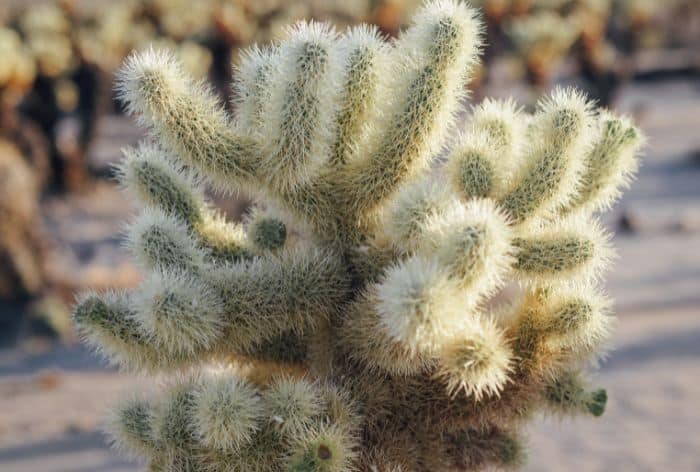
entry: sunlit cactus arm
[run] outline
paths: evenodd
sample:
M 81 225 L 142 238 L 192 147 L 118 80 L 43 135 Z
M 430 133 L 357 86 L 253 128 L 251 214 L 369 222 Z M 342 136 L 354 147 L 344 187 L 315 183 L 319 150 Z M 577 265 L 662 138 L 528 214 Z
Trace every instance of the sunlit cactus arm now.
M 439 355 L 439 364 L 437 376 L 445 382 L 448 393 L 453 396 L 463 393 L 474 397 L 477 401 L 486 396 L 498 395 L 510 379 L 513 368 L 513 354 L 502 330 L 491 320 L 487 318 L 476 318 L 462 332 L 454 333 L 451 339 L 441 347 Z
M 519 224 L 531 220 L 548 216 L 560 206 L 565 205 L 575 193 L 583 167 L 584 157 L 593 120 L 591 105 L 582 95 L 575 91 L 558 89 L 552 94 L 551 98 L 541 101 L 528 131 L 530 141 L 524 155 L 524 162 L 514 178 L 512 187 L 501 200 L 501 205 L 513 222 Z
M 579 364 L 583 361 L 589 361 L 607 342 L 614 321 L 610 314 L 610 303 L 594 286 L 586 284 L 576 287 L 561 287 L 530 292 L 524 299 L 518 309 L 519 313 L 515 320 L 514 331 L 514 351 L 519 360 L 519 367 L 537 375 L 555 373 L 568 363 Z
M 211 274 L 211 283 L 219 289 L 225 302 L 224 308 L 227 318 L 232 326 L 230 337 L 233 348 L 238 344 L 241 348 L 270 338 L 289 330 L 302 333 L 313 327 L 323 319 L 334 314 L 349 288 L 349 281 L 338 256 L 321 251 L 284 252 L 278 256 L 256 259 L 250 262 L 226 266 Z
M 339 89 L 342 71 L 342 65 L 335 31 L 326 24 L 301 22 L 288 31 L 288 39 L 281 43 L 277 55 L 278 63 L 270 75 L 269 98 L 262 106 L 262 125 L 258 137 L 263 150 L 259 173 L 277 189 L 293 189 L 300 185 L 306 184 L 319 174 L 329 159 L 335 133 L 333 124 L 338 107 Z
M 275 49 L 269 48 L 260 48 L 255 45 L 242 51 L 240 63 L 237 67 L 234 81 L 235 126 L 242 132 L 259 132 L 263 122 L 263 106 L 270 98 L 270 79 L 276 65 Z
M 599 277 L 609 264 L 614 254 L 609 243 L 610 237 L 598 221 L 582 217 L 576 217 L 553 224 L 545 231 L 539 231 L 515 238 L 513 242 L 516 260 L 513 266 L 515 275 L 521 282 L 539 284 L 555 284 L 589 280 Z
M 628 187 L 632 178 L 638 167 L 638 154 L 645 141 L 644 136 L 628 119 L 617 117 L 608 112 L 604 112 L 598 119 L 596 130 L 597 135 L 593 145 L 585 157 L 584 167 L 576 193 L 568 204 L 564 208 L 564 213 L 580 210 L 591 212 L 608 210 L 620 196 L 622 189 Z
M 158 209 L 145 209 L 138 218 L 129 225 L 127 232 L 127 245 L 136 261 L 144 268 L 148 270 L 161 270 L 176 269 L 193 273 L 201 271 L 205 266 L 210 255 L 199 243 L 196 237 L 188 226 L 176 218 L 169 215 Z
M 500 101 L 486 100 L 474 110 L 471 119 L 471 130 L 458 139 L 449 156 L 447 172 L 455 192 L 464 199 L 489 197 L 496 199 L 502 198 L 511 184 L 514 172 L 521 163 L 526 127 L 528 118 L 516 105 L 512 100 Z
M 154 209 L 154 223 L 164 220 L 158 217 L 159 213 L 168 215 L 169 219 L 181 220 L 179 224 L 186 225 L 196 240 L 196 244 L 207 250 L 212 258 L 223 260 L 235 260 L 250 256 L 251 252 L 244 232 L 240 225 L 226 221 L 208 206 L 200 186 L 190 173 L 174 164 L 167 156 L 164 150 L 154 145 L 143 143 L 139 147 L 125 150 L 125 159 L 118 168 L 118 173 L 121 184 L 143 204 Z M 143 217 L 135 229 L 144 229 L 148 226 L 145 222 L 149 217 Z M 142 248 L 140 251 L 159 250 L 155 248 Z M 177 239 L 183 238 L 189 232 L 183 232 Z M 176 220 L 169 225 L 178 224 Z
M 93 346 L 109 360 L 121 366 L 137 370 L 151 370 L 161 363 L 176 365 L 185 360 L 172 357 L 168 359 L 166 353 L 159 351 L 140 328 L 131 298 L 127 293 L 119 292 L 108 292 L 103 294 L 87 293 L 80 298 L 73 314 L 73 319 L 79 333 L 87 343 Z
M 348 31 L 340 37 L 339 46 L 342 56 L 344 69 L 340 86 L 342 87 L 338 110 L 336 136 L 331 151 L 330 166 L 341 166 L 361 157 L 366 150 L 370 128 L 377 118 L 381 107 L 381 100 L 386 97 L 387 91 L 385 89 L 389 71 L 389 57 L 387 45 L 381 38 L 377 29 L 360 26 Z
M 205 203 L 203 192 L 191 176 L 183 169 L 178 169 L 166 156 L 166 152 L 155 145 L 143 141 L 138 147 L 124 150 L 124 159 L 120 164 L 117 171 L 120 183 L 142 203 L 174 215 L 193 228 L 202 223 Z
M 145 280 L 134 296 L 133 305 L 140 328 L 159 350 L 177 357 L 190 357 L 212 350 L 222 338 L 226 324 L 224 309 L 225 304 L 220 292 L 202 277 L 185 272 L 166 271 L 154 273 Z
M 388 86 L 393 95 L 389 109 L 383 111 L 387 120 L 377 129 L 376 148 L 367 156 L 348 168 L 348 179 L 344 187 L 352 214 L 363 217 L 383 203 L 396 192 L 399 186 L 425 168 L 440 148 L 453 120 L 460 99 L 464 94 L 470 68 L 474 64 L 479 45 L 479 26 L 473 10 L 460 2 L 438 1 L 429 4 L 417 15 L 412 26 L 400 36 L 394 50 L 395 62 L 391 71 L 391 81 Z
M 507 219 L 493 202 L 488 200 L 470 201 L 465 204 L 454 198 L 451 192 L 434 184 L 419 181 L 399 194 L 390 207 L 385 219 L 385 233 L 402 250 L 407 252 L 414 251 L 435 257 L 447 275 L 457 283 L 464 292 L 462 296 L 463 309 L 468 310 L 474 307 L 484 298 L 492 294 L 501 284 L 514 260 L 512 256 L 511 233 Z
M 185 75 L 180 64 L 169 53 L 151 51 L 136 53 L 129 57 L 117 76 L 117 88 L 119 97 L 124 102 L 128 112 L 137 116 L 153 132 L 166 148 L 173 150 L 178 156 L 194 168 L 200 170 L 218 184 L 240 186 L 249 182 L 254 173 L 260 150 L 251 138 L 237 133 L 233 129 L 223 109 L 209 91 Z

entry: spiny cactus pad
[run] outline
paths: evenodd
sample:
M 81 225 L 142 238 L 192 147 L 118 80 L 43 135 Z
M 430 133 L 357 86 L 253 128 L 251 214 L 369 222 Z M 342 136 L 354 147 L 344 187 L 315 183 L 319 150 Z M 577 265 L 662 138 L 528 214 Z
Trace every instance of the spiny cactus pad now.
M 488 101 L 475 108 L 455 140 L 450 140 L 480 46 L 481 25 L 471 7 L 453 0 L 427 2 L 397 41 L 385 42 L 374 29 L 362 26 L 339 34 L 327 25 L 301 23 L 288 30 L 288 38 L 268 48 L 250 50 L 238 68 L 236 113 L 230 118 L 205 86 L 187 77 L 171 55 L 151 51 L 130 56 L 118 77 L 119 96 L 153 137 L 127 154 L 120 171 L 124 186 L 144 204 L 143 213 L 129 229 L 129 248 L 149 276 L 133 292 L 85 293 L 75 311 L 75 322 L 87 340 L 122 367 L 143 372 L 166 372 L 173 378 L 162 394 L 129 400 L 115 410 L 110 422 L 117 446 L 148 460 L 152 471 L 418 471 L 469 470 L 520 465 L 524 458 L 519 429 L 537 411 L 602 414 L 606 393 L 589 387 L 581 371 L 608 339 L 612 317 L 598 280 L 610 258 L 609 238 L 593 215 L 611 205 L 634 172 L 642 134 L 625 119 L 600 111 L 574 90 L 558 90 L 540 102 L 533 114 L 526 114 L 511 101 Z M 205 181 L 222 190 L 248 192 L 258 204 L 242 224 L 225 221 L 207 201 L 201 188 Z

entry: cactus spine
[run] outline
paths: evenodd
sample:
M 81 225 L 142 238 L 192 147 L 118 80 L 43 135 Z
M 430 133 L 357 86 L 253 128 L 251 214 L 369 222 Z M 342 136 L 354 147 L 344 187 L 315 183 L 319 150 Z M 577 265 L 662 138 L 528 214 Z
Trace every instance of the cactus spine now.
M 556 90 L 530 117 L 511 102 L 490 101 L 475 109 L 469 126 L 448 155 L 448 162 L 436 183 L 426 174 L 455 124 L 454 117 L 479 49 L 480 24 L 469 6 L 454 0 L 428 2 L 396 42 L 384 44 L 373 29 L 361 28 L 338 34 L 326 26 L 299 23 L 276 48 L 241 55 L 237 114 L 229 118 L 203 87 L 187 78 L 172 57 L 151 51 L 131 56 L 119 74 L 119 94 L 139 120 L 152 131 L 155 142 L 128 151 L 121 172 L 124 185 L 144 203 L 144 213 L 130 228 L 130 248 L 151 276 L 131 293 L 85 294 L 75 309 L 75 321 L 85 337 L 119 365 L 139 371 L 173 371 L 175 379 L 160 397 L 130 400 L 116 410 L 111 423 L 118 446 L 149 459 L 152 470 L 333 471 L 468 470 L 521 464 L 524 456 L 518 427 L 537 410 L 602 414 L 606 392 L 590 390 L 581 371 L 607 339 L 611 320 L 608 302 L 596 284 L 611 254 L 608 239 L 593 213 L 610 205 L 633 173 L 642 135 L 627 120 L 597 111 L 574 90 Z M 243 224 L 226 222 L 207 204 L 199 186 L 203 178 L 222 188 L 249 190 L 260 203 Z M 508 300 L 502 288 L 515 281 L 517 295 Z

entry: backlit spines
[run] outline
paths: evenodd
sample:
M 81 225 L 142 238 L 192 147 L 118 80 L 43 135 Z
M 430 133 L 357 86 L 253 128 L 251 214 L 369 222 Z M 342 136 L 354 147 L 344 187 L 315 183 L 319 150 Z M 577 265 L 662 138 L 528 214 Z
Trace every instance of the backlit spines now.
M 211 377 L 211 381 L 200 381 L 194 392 L 193 420 L 196 427 L 196 433 L 201 443 L 205 446 L 221 452 L 229 453 L 237 451 L 251 443 L 255 435 L 261 428 L 261 423 L 266 411 L 258 391 L 246 382 L 228 373 L 223 373 Z
M 463 470 L 519 466 L 524 459 L 521 424 L 539 410 L 603 413 L 606 391 L 587 388 L 578 372 L 599 357 L 613 326 L 610 303 L 597 285 L 612 254 L 608 235 L 592 214 L 608 207 L 632 175 L 642 137 L 627 119 L 594 110 L 584 96 L 570 90 L 557 90 L 529 115 L 512 101 L 487 100 L 473 109 L 456 140 L 450 138 L 480 42 L 481 25 L 470 8 L 458 0 L 428 1 L 405 33 L 391 43 L 366 26 L 337 33 L 329 26 L 301 22 L 270 48 L 245 52 L 237 69 L 235 111 L 231 120 L 204 86 L 187 77 L 172 56 L 149 51 L 131 56 L 119 76 L 119 91 L 128 108 L 152 131 L 151 141 L 128 151 L 119 178 L 145 207 L 128 231 L 128 246 L 145 273 L 141 285 L 128 293 L 84 294 L 73 315 L 81 334 L 115 363 L 137 372 L 177 374 L 161 394 L 127 403 L 111 421 L 117 445 L 148 460 L 151 470 L 175 472 L 198 470 L 254 471 Z M 239 222 L 226 219 L 204 196 L 208 183 L 223 191 L 251 193 L 254 208 Z
M 474 397 L 477 401 L 486 396 L 498 395 L 509 380 L 513 367 L 513 354 L 503 333 L 493 321 L 486 318 L 482 319 L 474 317 L 461 332 L 454 333 L 453 338 L 441 348 L 438 375 L 446 383 L 449 394 L 454 396 L 463 392 Z
M 253 46 L 241 52 L 240 64 L 236 68 L 236 72 L 234 85 L 236 109 L 235 116 L 235 125 L 242 131 L 249 131 L 258 132 L 263 123 L 263 110 L 266 102 L 270 100 L 271 90 L 271 77 L 275 70 L 277 63 L 275 56 L 276 51 L 271 48 L 261 48 L 257 46 Z
M 512 100 L 500 101 L 488 99 L 474 109 L 471 119 L 471 129 L 457 139 L 448 159 L 448 173 L 455 192 L 465 199 L 489 197 L 498 200 L 504 197 L 506 192 L 512 185 L 512 179 L 521 162 L 527 127 L 528 116 L 522 112 Z
M 479 47 L 479 24 L 472 9 L 461 3 L 437 1 L 426 5 L 416 17 L 413 24 L 399 39 L 395 47 L 395 60 L 389 85 L 394 94 L 383 128 L 378 130 L 379 135 L 375 149 L 351 168 L 346 191 L 350 199 L 350 210 L 361 215 L 378 207 L 404 183 L 426 167 L 440 147 L 451 125 Z
M 126 149 L 124 153 L 125 159 L 119 167 L 118 172 L 121 184 L 131 193 L 146 205 L 174 215 L 189 226 L 196 226 L 202 222 L 204 210 L 204 198 L 200 189 L 192 177 L 185 170 L 177 168 L 166 156 L 166 152 L 153 144 L 143 143 L 136 148 Z
M 166 270 L 174 268 L 185 272 L 196 273 L 204 267 L 209 254 L 199 243 L 189 227 L 181 221 L 156 209 L 144 211 L 136 220 L 129 225 L 127 232 L 127 245 L 136 261 L 144 268 L 150 270 Z
M 338 93 L 340 78 L 342 72 L 335 31 L 326 24 L 301 22 L 289 30 L 287 40 L 281 43 L 278 55 L 280 63 L 271 74 L 269 100 L 263 106 L 263 122 L 259 137 L 264 146 L 261 172 L 278 187 L 294 187 L 306 183 L 318 175 L 323 165 L 329 161 L 335 133 L 333 123 L 338 107 Z
M 540 102 L 538 111 L 533 118 L 529 132 L 530 141 L 526 150 L 522 167 L 514 177 L 512 189 L 505 195 L 501 201 L 503 207 L 514 222 L 519 223 L 538 218 L 546 217 L 561 205 L 565 205 L 573 195 L 583 168 L 583 158 L 593 122 L 591 105 L 578 91 L 558 89 L 554 92 L 551 97 Z
M 382 329 L 395 341 L 404 344 L 411 352 L 430 354 L 436 350 L 451 332 L 459 328 L 465 315 L 455 298 L 457 285 L 434 259 L 419 257 L 413 257 L 403 263 L 391 268 L 387 273 L 386 278 L 378 285 L 376 309 L 380 316 Z
M 640 131 L 626 118 L 617 117 L 608 112 L 603 112 L 598 119 L 596 130 L 596 137 L 590 149 L 585 157 L 584 166 L 576 193 L 564 209 L 566 212 L 579 210 L 591 212 L 608 210 L 620 196 L 623 189 L 629 186 L 630 182 L 638 167 L 638 154 L 645 141 Z
M 557 284 L 591 280 L 600 277 L 609 264 L 614 255 L 609 242 L 610 237 L 597 220 L 593 220 L 583 217 L 576 217 L 553 224 L 547 231 L 539 231 L 531 236 L 514 238 L 515 260 L 514 266 L 516 277 L 527 283 Z
M 341 166 L 362 157 L 367 150 L 369 136 L 389 93 L 387 86 L 389 67 L 389 48 L 376 29 L 363 26 L 359 26 L 342 35 L 339 40 L 343 63 L 343 73 L 341 81 L 341 92 L 337 117 L 336 137 L 332 147 L 330 165 Z
M 187 163 L 200 170 L 217 183 L 224 185 L 241 184 L 250 176 L 259 151 L 251 139 L 237 134 L 232 129 L 227 116 L 218 102 L 206 88 L 193 82 L 182 70 L 181 65 L 169 54 L 150 50 L 143 53 L 136 53 L 128 58 L 117 77 L 118 95 L 125 104 L 127 111 L 153 130 L 166 147 L 173 150 Z
M 143 283 L 134 298 L 134 307 L 137 321 L 147 337 L 158 349 L 177 355 L 190 355 L 205 351 L 215 345 L 221 337 L 224 326 L 224 301 L 217 290 L 199 278 L 190 274 L 179 272 L 155 272 Z
M 141 456 L 153 454 L 157 451 L 158 445 L 152 430 L 154 403 L 147 398 L 134 396 L 120 402 L 110 414 L 107 420 L 108 429 L 117 448 L 132 456 Z

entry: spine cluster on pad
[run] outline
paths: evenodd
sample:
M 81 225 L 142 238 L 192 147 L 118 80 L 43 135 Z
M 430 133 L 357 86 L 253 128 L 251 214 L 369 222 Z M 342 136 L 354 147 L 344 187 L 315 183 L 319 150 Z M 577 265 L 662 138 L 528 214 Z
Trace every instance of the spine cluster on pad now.
M 487 101 L 473 110 L 466 125 L 457 126 L 457 113 L 480 48 L 480 23 L 470 6 L 455 0 L 437 0 L 427 3 L 396 41 L 386 42 L 371 28 L 361 27 L 338 33 L 326 25 L 300 23 L 288 30 L 288 37 L 269 49 L 251 49 L 238 68 L 236 112 L 232 116 L 169 55 L 151 51 L 129 57 L 119 76 L 119 95 L 153 137 L 127 153 L 119 172 L 124 186 L 143 203 L 143 212 L 129 228 L 129 248 L 147 275 L 134 291 L 83 294 L 75 310 L 74 319 L 86 340 L 123 368 L 149 373 L 164 372 L 170 379 L 160 393 L 128 399 L 114 410 L 109 424 L 117 446 L 148 461 L 151 471 L 454 471 L 517 466 L 524 461 L 521 428 L 536 412 L 603 414 L 606 392 L 589 386 L 584 371 L 607 342 L 613 318 L 599 280 L 612 255 L 608 237 L 595 215 L 611 206 L 632 177 L 643 136 L 628 120 L 597 109 L 574 90 L 556 90 L 529 115 L 511 101 Z M 227 222 L 208 202 L 201 187 L 207 183 L 224 190 L 244 190 L 254 197 L 256 206 L 242 223 Z M 437 156 L 446 155 L 447 164 L 438 166 Z

